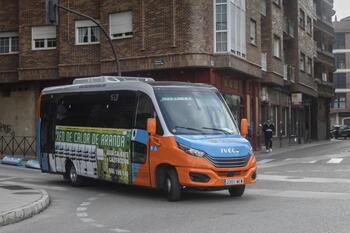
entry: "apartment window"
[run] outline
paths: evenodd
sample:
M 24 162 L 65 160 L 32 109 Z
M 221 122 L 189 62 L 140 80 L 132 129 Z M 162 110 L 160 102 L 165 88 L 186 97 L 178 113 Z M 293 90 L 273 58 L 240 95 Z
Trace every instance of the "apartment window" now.
M 334 84 L 335 88 L 340 89 L 345 89 L 346 87 L 346 73 L 338 73 L 340 74 L 335 74 L 334 77 Z
M 301 9 L 300 8 L 299 22 L 299 26 L 303 29 L 305 29 L 305 12 Z
M 346 58 L 345 53 L 339 53 L 341 54 L 336 54 L 334 55 L 335 57 L 336 68 L 339 69 L 345 69 L 346 67 Z
M 255 20 L 251 19 L 250 22 L 250 43 L 256 45 L 256 39 L 257 25 Z
M 228 39 L 227 41 L 228 34 L 227 13 L 227 1 L 225 0 L 217 0 L 216 3 L 216 26 L 215 24 L 216 30 L 216 51 L 219 52 L 226 52 L 228 47 Z
M 335 33 L 334 42 L 334 49 L 345 49 L 345 33 Z
M 311 75 L 312 73 L 312 60 L 309 56 L 307 59 L 307 64 L 306 68 L 308 69 L 306 69 L 307 73 Z
M 18 34 L 13 32 L 3 32 L 5 33 L 0 33 L 0 54 L 6 54 L 17 53 L 18 51 Z
M 342 109 L 346 108 L 346 94 L 344 93 L 337 93 L 332 105 L 334 106 L 331 106 L 335 109 Z
M 245 0 L 215 0 L 215 52 L 231 52 L 238 56 L 245 58 L 246 56 L 246 13 Z
M 276 35 L 274 35 L 274 43 L 273 41 L 274 49 L 274 56 L 278 58 L 282 57 L 281 56 L 281 41 L 280 37 L 279 37 Z
M 312 35 L 312 21 L 311 17 L 308 16 L 307 19 L 307 27 L 306 25 L 307 33 L 311 35 Z
M 110 14 L 110 37 L 113 39 L 120 39 L 133 37 L 132 15 L 132 14 L 131 10 L 126 12 L 122 12 L 118 13 Z
M 260 7 L 260 11 L 261 15 L 266 16 L 267 12 L 267 0 L 261 0 L 260 5 L 261 3 Z
M 100 31 L 98 26 L 93 22 L 89 20 L 81 20 L 75 22 L 76 34 L 76 44 L 78 45 L 91 44 L 96 44 L 100 43 Z
M 305 58 L 306 58 L 304 53 L 301 53 L 300 56 L 300 69 L 301 71 L 305 71 Z
M 56 26 L 40 26 L 38 27 L 32 27 L 32 49 L 35 50 L 40 50 L 55 49 L 57 45 L 56 40 Z

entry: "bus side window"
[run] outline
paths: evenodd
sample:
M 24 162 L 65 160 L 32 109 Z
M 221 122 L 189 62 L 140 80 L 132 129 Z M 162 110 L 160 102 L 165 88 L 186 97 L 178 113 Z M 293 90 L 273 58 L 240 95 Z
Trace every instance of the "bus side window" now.
M 137 108 L 136 120 L 135 127 L 137 129 L 141 129 L 146 130 L 147 128 L 147 119 L 150 118 L 156 117 L 155 109 L 151 99 L 149 96 L 143 93 L 139 93 Z M 158 118 L 157 119 L 157 134 L 159 135 L 163 135 L 163 131 Z
M 117 91 L 108 93 L 109 98 L 108 103 L 108 110 L 109 114 L 107 116 L 107 127 L 111 128 L 126 129 L 133 129 L 133 122 L 135 114 L 136 104 L 136 91 Z

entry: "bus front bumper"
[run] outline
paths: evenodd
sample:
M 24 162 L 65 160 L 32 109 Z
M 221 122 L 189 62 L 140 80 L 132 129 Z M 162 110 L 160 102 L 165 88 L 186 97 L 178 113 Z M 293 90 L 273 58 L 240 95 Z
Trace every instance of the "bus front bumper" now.
M 199 188 L 210 189 L 223 189 L 228 188 L 235 185 L 244 185 L 256 183 L 257 173 L 257 166 L 252 167 L 240 170 L 226 169 L 219 169 L 217 170 L 213 169 L 180 167 L 176 167 L 179 179 L 180 184 L 187 187 Z

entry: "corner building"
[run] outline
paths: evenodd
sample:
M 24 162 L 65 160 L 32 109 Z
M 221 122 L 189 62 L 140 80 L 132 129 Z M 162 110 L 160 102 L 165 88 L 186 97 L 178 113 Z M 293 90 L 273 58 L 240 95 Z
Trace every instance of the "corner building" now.
M 262 67 L 263 71 L 261 85 L 261 118 L 264 123 L 269 117 L 277 127 L 274 139 L 278 146 L 288 145 L 296 143 L 304 143 L 315 140 L 329 139 L 329 105 L 334 95 L 334 89 L 332 85 L 333 57 L 331 52 L 334 33 L 330 18 L 334 15 L 333 0 L 296 0 L 292 1 L 286 0 L 264 0 L 262 6 Z

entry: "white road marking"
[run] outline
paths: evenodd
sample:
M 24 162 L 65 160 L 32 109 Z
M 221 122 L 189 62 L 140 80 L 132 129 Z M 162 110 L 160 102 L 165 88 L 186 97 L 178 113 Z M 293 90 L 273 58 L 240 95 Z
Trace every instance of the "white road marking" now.
M 112 231 L 121 233 L 125 233 L 130 232 L 130 231 L 122 229 L 116 228 L 114 229 L 109 229 Z
M 335 184 L 333 183 L 342 184 L 350 184 L 350 179 L 338 178 L 328 178 L 308 177 L 302 177 L 286 176 L 272 175 L 268 175 L 260 174 L 259 176 L 259 180 L 272 181 L 282 182 L 301 183 L 330 183 Z
M 311 161 L 306 161 L 302 163 L 310 164 L 314 164 L 319 160 L 313 160 Z
M 247 194 L 259 195 L 264 196 L 278 197 L 289 198 L 294 198 L 315 199 L 326 199 L 345 200 L 350 200 L 350 193 L 343 193 L 323 192 L 302 191 L 290 190 L 286 191 L 282 190 L 262 189 L 247 189 Z
M 89 216 L 88 215 L 86 212 L 80 212 L 76 213 L 77 217 L 81 218 L 85 218 Z
M 331 159 L 326 163 L 331 164 L 338 164 L 342 162 L 343 160 L 343 158 L 333 158 Z
M 95 220 L 91 218 L 80 218 L 81 221 L 85 223 L 91 223 L 95 222 Z
M 91 202 L 84 202 L 79 205 L 81 206 L 87 206 L 91 204 Z
M 260 165 L 268 163 L 272 161 L 274 161 L 274 159 L 265 159 L 258 161 L 257 164 Z
M 8 177 L 6 178 L 0 178 L 0 181 L 6 181 L 11 180 L 17 178 L 15 177 Z
M 77 207 L 76 211 L 80 212 L 85 211 L 88 209 L 85 207 Z
M 102 224 L 92 223 L 91 225 L 98 228 L 103 228 L 106 226 Z
M 81 219 L 79 220 L 85 223 L 89 223 L 92 227 L 93 226 L 97 228 L 106 228 L 108 229 L 109 227 L 102 224 L 97 223 L 93 218 L 88 218 L 88 214 L 87 211 L 90 204 L 91 206 L 91 202 L 94 201 L 98 200 L 100 196 L 101 197 L 105 195 L 106 194 L 98 194 L 97 197 L 91 197 L 87 199 L 89 201 L 85 201 L 81 203 L 79 207 L 76 208 L 76 215 Z M 127 233 L 131 231 L 123 229 L 117 228 L 112 229 L 111 227 L 110 231 L 122 233 Z

